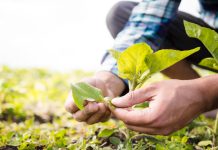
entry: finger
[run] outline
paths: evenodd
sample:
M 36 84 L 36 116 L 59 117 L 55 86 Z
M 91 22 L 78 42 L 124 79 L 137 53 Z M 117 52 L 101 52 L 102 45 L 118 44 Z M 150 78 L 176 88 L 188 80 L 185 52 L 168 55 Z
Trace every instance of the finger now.
M 129 125 L 126 124 L 127 128 L 134 131 L 138 132 L 143 133 L 154 135 L 157 135 L 159 130 L 155 128 L 149 128 L 137 126 Z
M 173 130 L 162 128 L 156 128 L 142 127 L 138 126 L 126 125 L 127 127 L 128 128 L 134 131 L 135 131 L 148 134 L 153 135 L 162 135 L 166 136 L 170 134 L 174 131 L 175 131 L 177 130 Z
M 99 108 L 98 104 L 94 102 L 94 103 L 89 102 L 84 108 L 84 110 L 78 111 L 73 115 L 74 119 L 76 119 L 78 121 L 85 121 L 91 116 L 99 110 Z
M 106 106 L 102 103 L 99 103 L 98 106 L 99 107 L 98 112 L 93 115 L 89 118 L 88 118 L 86 122 L 88 123 L 86 124 L 93 124 L 101 121 L 101 118 L 105 116 L 107 111 L 107 110 Z
M 111 109 L 111 110 L 115 117 L 121 120 L 126 124 L 137 125 L 148 125 L 152 123 L 152 118 L 150 116 L 150 108 L 148 108 L 141 110 L 128 110 L 120 108 L 115 108 L 117 109 Z
M 111 112 L 108 110 L 107 110 L 105 115 L 100 119 L 100 122 L 104 122 L 108 121 L 111 116 Z
M 75 105 L 75 104 L 72 97 L 72 92 L 70 92 L 67 99 L 65 103 L 65 108 L 68 112 L 73 113 L 74 113 L 80 109 Z
M 112 101 L 112 104 L 116 106 L 117 107 L 121 107 L 121 108 L 125 107 L 129 107 L 139 103 L 143 103 L 141 102 L 152 100 L 150 99 L 154 96 L 155 86 L 149 85 L 151 86 L 149 86 L 145 88 L 139 89 L 134 91 L 130 91 L 129 93 L 122 97 L 116 98 L 115 97 Z

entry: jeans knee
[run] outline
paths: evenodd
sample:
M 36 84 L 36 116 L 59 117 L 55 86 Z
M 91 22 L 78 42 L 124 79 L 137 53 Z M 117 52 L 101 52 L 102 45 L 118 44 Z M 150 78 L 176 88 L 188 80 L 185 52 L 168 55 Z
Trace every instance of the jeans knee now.
M 108 27 L 109 27 L 115 23 L 113 22 L 115 22 L 120 19 L 118 19 L 119 17 L 119 15 L 123 8 L 125 3 L 126 3 L 125 1 L 121 1 L 119 2 L 118 2 L 111 8 L 106 17 L 106 23 Z

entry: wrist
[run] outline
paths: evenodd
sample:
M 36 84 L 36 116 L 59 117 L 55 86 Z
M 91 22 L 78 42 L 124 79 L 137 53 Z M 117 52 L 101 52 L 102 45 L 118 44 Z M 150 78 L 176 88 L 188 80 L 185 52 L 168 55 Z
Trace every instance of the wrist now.
M 124 90 L 125 89 L 125 85 L 123 81 L 118 77 L 112 73 L 108 71 L 101 71 L 97 72 L 94 76 L 94 78 L 101 80 L 105 85 L 106 89 L 110 92 L 112 93 L 110 95 L 113 97 L 111 98 L 115 97 L 120 96 Z
M 199 88 L 202 94 L 200 95 L 202 95 L 205 106 L 205 108 L 204 112 L 212 110 L 216 108 L 218 108 L 218 75 L 209 75 L 211 76 L 203 77 L 195 80 L 199 83 L 198 84 Z

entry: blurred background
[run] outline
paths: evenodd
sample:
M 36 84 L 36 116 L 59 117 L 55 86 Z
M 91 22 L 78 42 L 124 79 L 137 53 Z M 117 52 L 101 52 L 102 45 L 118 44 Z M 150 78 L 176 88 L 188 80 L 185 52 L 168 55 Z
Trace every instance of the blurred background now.
M 60 0 L 5 0 L 0 0 L 0 65 L 6 65 L 12 67 L 41 67 L 61 71 L 67 71 L 75 69 L 92 70 L 97 70 L 102 56 L 106 49 L 113 47 L 113 40 L 106 28 L 105 20 L 108 10 L 119 0 Z M 192 3 L 188 0 L 184 0 L 180 9 L 190 12 L 195 15 L 198 10 L 198 6 L 192 4 L 196 4 L 198 0 L 192 0 Z

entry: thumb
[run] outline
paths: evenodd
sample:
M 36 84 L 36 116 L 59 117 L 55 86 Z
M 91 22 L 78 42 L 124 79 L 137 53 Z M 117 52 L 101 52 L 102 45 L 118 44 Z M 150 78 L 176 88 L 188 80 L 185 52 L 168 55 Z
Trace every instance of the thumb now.
M 122 97 L 115 98 L 112 100 L 112 104 L 116 106 L 117 107 L 125 108 L 126 107 L 130 107 L 136 104 L 141 103 L 146 101 L 150 101 L 151 99 L 154 95 L 154 88 L 146 87 L 147 88 L 138 89 L 134 91 L 130 91 L 129 93 Z

